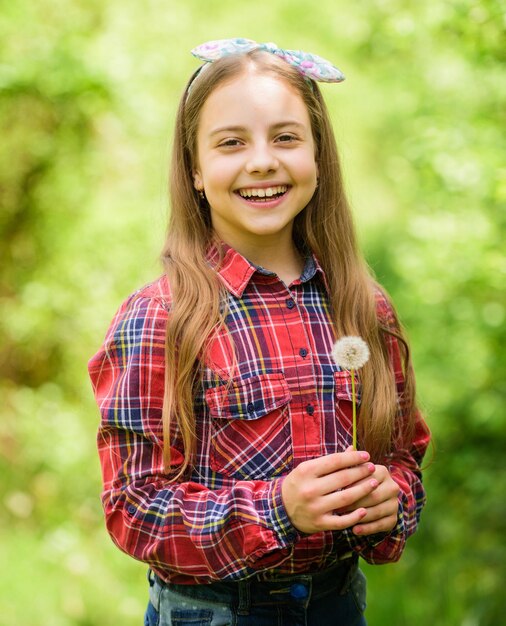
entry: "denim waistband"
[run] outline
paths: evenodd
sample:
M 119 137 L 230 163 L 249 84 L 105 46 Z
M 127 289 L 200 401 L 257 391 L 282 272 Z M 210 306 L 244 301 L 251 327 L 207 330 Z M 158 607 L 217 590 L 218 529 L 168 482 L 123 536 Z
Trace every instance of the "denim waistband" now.
M 237 609 L 239 613 L 243 610 L 248 611 L 251 606 L 259 606 L 276 605 L 288 603 L 306 604 L 330 593 L 345 594 L 348 590 L 351 582 L 358 569 L 358 558 L 354 556 L 338 562 L 329 568 L 315 573 L 305 573 L 274 577 L 270 580 L 260 580 L 255 576 L 242 580 L 231 582 L 220 582 L 198 585 L 189 585 L 166 583 L 153 573 L 153 584 L 162 588 L 167 588 L 174 592 L 192 599 L 218 604 L 226 604 Z

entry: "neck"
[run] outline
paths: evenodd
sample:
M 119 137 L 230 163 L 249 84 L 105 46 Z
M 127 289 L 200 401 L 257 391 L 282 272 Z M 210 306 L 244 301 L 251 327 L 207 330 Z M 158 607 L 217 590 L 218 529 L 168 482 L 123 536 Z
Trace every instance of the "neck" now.
M 251 262 L 268 270 L 276 273 L 283 282 L 288 285 L 292 282 L 300 277 L 303 267 L 303 259 L 292 240 L 289 245 L 281 247 L 277 241 L 273 246 L 264 241 L 261 247 L 256 247 L 242 246 L 238 251 Z

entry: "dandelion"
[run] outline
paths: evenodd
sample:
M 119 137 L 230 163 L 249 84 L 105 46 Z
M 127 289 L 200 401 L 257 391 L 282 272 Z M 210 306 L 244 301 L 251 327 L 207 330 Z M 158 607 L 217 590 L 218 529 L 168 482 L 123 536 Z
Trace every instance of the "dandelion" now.
M 346 336 L 335 342 L 332 351 L 332 355 L 337 365 L 342 368 L 350 371 L 352 388 L 352 399 L 353 419 L 352 428 L 353 448 L 357 449 L 356 406 L 355 375 L 355 370 L 359 369 L 368 361 L 370 354 L 367 343 L 360 337 L 356 336 Z

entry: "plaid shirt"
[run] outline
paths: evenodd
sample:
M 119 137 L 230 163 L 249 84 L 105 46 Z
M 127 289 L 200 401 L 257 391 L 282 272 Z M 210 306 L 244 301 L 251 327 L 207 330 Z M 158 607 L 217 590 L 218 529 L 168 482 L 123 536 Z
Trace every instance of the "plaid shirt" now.
M 345 450 L 351 444 L 351 373 L 339 369 L 330 357 L 335 336 L 331 322 L 324 274 L 316 259 L 309 257 L 301 277 L 287 288 L 273 273 L 254 266 L 232 248 L 226 248 L 225 260 L 218 272 L 230 295 L 226 327 L 213 342 L 208 361 L 202 365 L 202 381 L 195 398 L 197 422 L 197 452 L 194 470 L 186 481 L 168 482 L 162 463 L 162 416 L 165 358 L 164 353 L 165 331 L 171 296 L 165 276 L 136 292 L 123 303 L 113 320 L 102 348 L 89 362 L 89 370 L 101 415 L 98 442 L 104 485 L 102 498 L 108 530 L 116 545 L 135 558 L 147 563 L 162 579 L 176 583 L 207 583 L 219 580 L 235 580 L 257 574 L 268 577 L 267 570 L 282 574 L 321 570 L 355 552 L 371 563 L 393 562 L 401 556 L 407 537 L 415 531 L 425 498 L 419 466 L 429 441 L 429 431 L 419 415 L 412 448 L 399 450 L 384 461 L 400 488 L 398 523 L 391 533 L 359 538 L 349 530 L 320 532 L 306 536 L 293 527 L 282 504 L 281 486 L 284 475 L 304 460 Z M 398 386 L 403 380 L 399 350 L 395 337 L 386 338 Z M 383 295 L 377 292 L 377 310 L 383 322 L 394 326 L 393 312 Z M 173 451 L 174 462 L 182 459 L 176 432 Z M 236 361 L 232 359 L 230 337 L 235 347 Z

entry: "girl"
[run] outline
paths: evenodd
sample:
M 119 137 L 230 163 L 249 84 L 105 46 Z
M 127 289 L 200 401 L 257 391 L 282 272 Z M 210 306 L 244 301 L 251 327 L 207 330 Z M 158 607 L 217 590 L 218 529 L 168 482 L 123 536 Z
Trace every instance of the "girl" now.
M 419 466 L 430 436 L 414 402 L 414 382 L 407 345 L 392 307 L 383 290 L 373 281 L 358 251 L 328 114 L 316 81 L 341 82 L 343 75 L 320 57 L 241 39 L 206 43 L 193 52 L 206 62 L 191 78 L 181 100 L 176 123 L 171 176 L 171 217 L 163 254 L 164 276 L 130 296 L 116 314 L 101 350 L 90 360 L 89 369 L 102 418 L 98 439 L 104 481 L 103 502 L 107 526 L 113 540 L 124 551 L 149 565 L 150 598 L 144 624 L 289 625 L 365 624 L 365 582 L 357 564 L 359 556 L 372 564 L 397 561 L 408 537 L 415 531 L 424 499 Z M 371 356 L 356 382 L 360 398 L 359 431 L 360 451 L 351 448 L 351 375 L 332 362 L 332 347 L 338 336 L 360 335 L 368 344 Z

